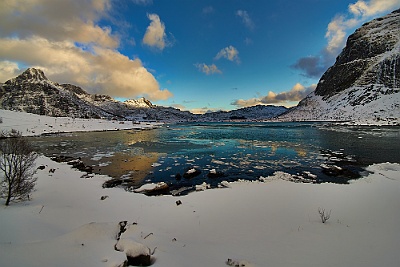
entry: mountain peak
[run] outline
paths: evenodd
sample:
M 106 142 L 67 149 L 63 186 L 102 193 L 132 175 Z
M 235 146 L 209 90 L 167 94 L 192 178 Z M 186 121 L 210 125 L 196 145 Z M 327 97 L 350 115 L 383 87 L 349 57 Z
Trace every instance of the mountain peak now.
M 139 107 L 150 108 L 155 106 L 150 102 L 150 101 L 143 97 L 140 98 L 136 100 L 134 99 L 130 99 L 123 102 L 129 106 L 134 107 Z
M 29 68 L 26 70 L 21 74 L 17 77 L 17 80 L 22 80 L 39 81 L 48 81 L 48 78 L 47 78 L 42 70 L 34 68 Z

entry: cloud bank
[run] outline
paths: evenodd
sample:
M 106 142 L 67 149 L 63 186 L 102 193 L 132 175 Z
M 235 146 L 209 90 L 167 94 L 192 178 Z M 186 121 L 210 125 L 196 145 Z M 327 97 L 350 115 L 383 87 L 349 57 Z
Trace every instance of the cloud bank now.
M 138 58 L 132 59 L 122 54 L 118 50 L 120 43 L 118 34 L 113 33 L 111 27 L 101 27 L 98 23 L 102 18 L 107 17 L 111 7 L 111 0 L 92 0 L 82 1 L 66 0 L 62 1 L 44 0 L 27 1 L 21 0 L 8 0 L 0 6 L 0 68 L 3 70 L 0 77 L 2 82 L 22 72 L 21 67 L 37 67 L 43 69 L 48 77 L 55 81 L 62 83 L 72 83 L 82 87 L 92 93 L 104 93 L 116 97 L 133 98 L 139 96 L 145 96 L 154 101 L 167 99 L 173 95 L 167 89 L 161 90 L 157 81 L 151 73 L 146 69 Z
M 279 93 L 275 93 L 270 90 L 267 95 L 249 99 L 246 100 L 242 99 L 236 100 L 231 104 L 238 107 L 238 108 L 247 107 L 258 105 L 268 105 L 266 104 L 283 105 L 287 104 L 290 102 L 298 102 L 304 98 L 310 93 L 315 90 L 316 86 L 315 84 L 308 87 L 305 87 L 299 83 L 298 83 L 292 87 L 292 89 L 286 92 Z
M 391 11 L 399 7 L 399 0 L 372 0 L 368 1 L 360 0 L 355 3 L 348 6 L 347 14 L 339 14 L 334 17 L 328 25 L 325 37 L 327 40 L 327 44 L 319 55 L 300 58 L 296 63 L 292 65 L 293 68 L 301 70 L 305 76 L 313 78 L 320 78 L 324 71 L 333 64 L 336 57 L 341 51 L 345 44 L 348 33 L 348 31 L 353 29 L 364 22 L 370 20 L 374 17 Z

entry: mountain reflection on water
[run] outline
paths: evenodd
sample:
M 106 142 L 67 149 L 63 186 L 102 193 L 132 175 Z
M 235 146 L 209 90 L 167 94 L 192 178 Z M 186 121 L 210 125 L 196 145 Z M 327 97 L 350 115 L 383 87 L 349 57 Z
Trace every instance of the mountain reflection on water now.
M 94 172 L 108 175 L 114 178 L 129 179 L 129 186 L 136 187 L 148 182 L 166 182 L 173 187 L 188 187 L 205 182 L 215 186 L 223 180 L 232 181 L 240 179 L 253 180 L 270 175 L 277 171 L 283 171 L 303 177 L 317 177 L 314 182 L 345 182 L 354 176 L 345 174 L 337 176 L 327 175 L 320 166 L 325 164 L 348 166 L 350 173 L 359 173 L 365 165 L 382 162 L 400 162 L 399 127 L 364 127 L 336 126 L 325 123 L 296 123 L 194 123 L 170 125 L 156 129 L 140 131 L 124 131 L 77 133 L 63 134 L 31 138 L 38 149 L 47 156 L 67 155 L 81 158 L 85 164 L 93 166 Z M 190 168 L 199 169 L 200 175 L 190 179 L 178 179 Z M 219 173 L 218 177 L 209 178 L 209 173 L 213 169 Z

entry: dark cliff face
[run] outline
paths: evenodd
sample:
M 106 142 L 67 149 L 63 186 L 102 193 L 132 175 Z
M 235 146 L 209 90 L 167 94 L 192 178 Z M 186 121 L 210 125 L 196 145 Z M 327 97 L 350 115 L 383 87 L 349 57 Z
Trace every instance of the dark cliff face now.
M 400 87 L 400 50 L 399 45 L 400 13 L 400 8 L 390 14 L 367 23 L 350 35 L 347 41 L 346 46 L 336 60 L 336 63 L 324 73 L 315 91 L 316 95 L 323 96 L 325 99 L 352 86 L 361 86 L 371 84 L 380 84 L 390 88 Z

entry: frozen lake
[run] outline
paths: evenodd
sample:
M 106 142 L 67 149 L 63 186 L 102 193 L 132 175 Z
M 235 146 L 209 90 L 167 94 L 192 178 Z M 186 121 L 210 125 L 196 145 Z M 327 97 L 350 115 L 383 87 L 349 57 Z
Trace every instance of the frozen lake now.
M 173 188 L 190 187 L 205 182 L 214 186 L 223 180 L 232 181 L 240 179 L 254 180 L 271 174 L 276 171 L 282 171 L 298 175 L 299 181 L 344 183 L 349 179 L 362 174 L 362 167 L 373 163 L 390 162 L 400 162 L 400 127 L 352 126 L 340 126 L 321 123 L 298 123 L 194 123 L 170 125 L 157 129 L 141 131 L 118 131 L 63 134 L 31 138 L 39 150 L 47 156 L 65 155 L 75 157 L 81 157 L 85 164 L 93 166 L 94 172 L 107 174 L 114 178 L 122 178 L 130 182 L 126 185 L 136 187 L 149 182 L 165 181 Z M 197 169 L 198 175 L 189 179 L 181 177 L 190 169 Z M 337 173 L 330 173 L 329 168 L 343 169 Z

